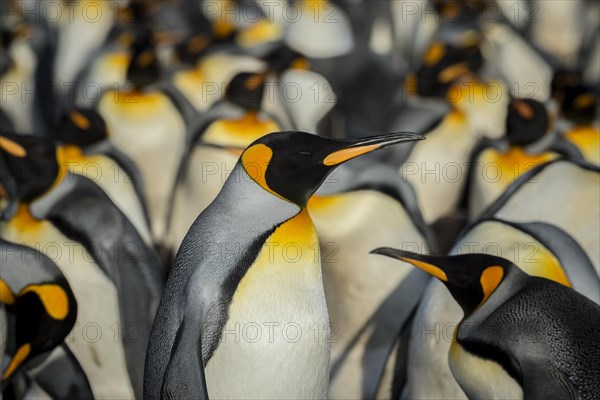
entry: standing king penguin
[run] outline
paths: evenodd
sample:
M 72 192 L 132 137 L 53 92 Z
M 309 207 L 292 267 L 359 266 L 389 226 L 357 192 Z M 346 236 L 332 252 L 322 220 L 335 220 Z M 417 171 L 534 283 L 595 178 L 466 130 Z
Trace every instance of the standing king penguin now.
M 261 110 L 265 87 L 263 74 L 243 72 L 236 75 L 229 84 L 225 96 L 225 102 L 234 109 L 234 117 L 216 116 L 209 120 L 193 135 L 191 148 L 181 164 L 174 192 L 170 217 L 167 243 L 175 254 L 194 220 L 215 198 L 223 186 L 226 177 L 234 168 L 243 149 L 264 135 L 281 130 L 279 124 L 272 118 Z
M 483 398 L 538 399 L 561 398 L 594 399 L 600 391 L 600 346 L 596 339 L 600 334 L 600 306 L 579 293 L 552 280 L 528 275 L 507 259 L 483 254 L 472 254 L 443 257 L 431 257 L 388 248 L 379 248 L 372 252 L 405 261 L 427 272 L 443 282 L 464 312 L 464 316 L 455 331 L 449 355 L 449 363 L 453 374 L 469 398 Z
M 316 232 L 306 208 L 307 201 L 337 165 L 360 155 L 397 143 L 421 139 L 417 134 L 397 133 L 354 140 L 332 140 L 301 132 L 294 131 L 270 134 L 256 141 L 247 148 L 216 199 L 194 222 L 180 248 L 166 286 L 153 327 L 146 362 L 144 395 L 147 400 L 163 398 L 236 398 L 326 398 L 329 368 L 329 345 L 323 337 L 315 339 L 309 328 L 316 326 L 320 330 L 329 323 L 323 284 Z M 273 329 L 260 337 L 248 332 L 249 327 L 256 329 Z M 237 329 L 243 337 L 231 337 Z
M 103 94 L 98 105 L 98 109 L 110 131 L 110 141 L 120 150 L 131 158 L 137 165 L 144 183 L 144 190 L 151 222 L 152 234 L 155 244 L 161 244 L 166 233 L 167 217 L 172 192 L 181 158 L 184 154 L 186 143 L 186 127 L 184 119 L 177 106 L 165 92 L 157 88 L 161 73 L 155 49 L 154 39 L 150 31 L 138 37 L 132 45 L 132 55 L 127 71 L 127 79 L 133 85 L 126 89 L 109 91 Z

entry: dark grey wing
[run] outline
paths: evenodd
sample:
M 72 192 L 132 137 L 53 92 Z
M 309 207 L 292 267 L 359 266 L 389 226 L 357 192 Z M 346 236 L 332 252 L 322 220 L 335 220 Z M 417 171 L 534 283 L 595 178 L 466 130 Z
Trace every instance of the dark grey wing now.
M 98 186 L 85 177 L 75 175 L 69 177 L 74 183 L 74 187 L 67 196 L 60 198 L 47 212 L 46 217 L 67 237 L 82 244 L 88 251 L 103 271 L 114 283 L 118 293 L 121 318 L 123 326 L 122 333 L 126 359 L 128 369 L 136 395 L 141 396 L 143 381 L 143 365 L 153 319 L 158 303 L 162 286 L 159 271 L 159 263 L 156 256 L 146 245 L 132 224 L 118 208 Z
M 457 336 L 458 341 L 467 351 L 499 361 L 506 371 L 522 385 L 526 399 L 568 398 L 594 399 L 600 391 L 600 344 L 597 339 L 600 335 L 600 306 L 571 289 L 549 280 L 525 275 L 526 282 L 505 302 L 501 304 L 483 320 L 477 321 L 476 314 L 462 323 Z M 493 301 L 493 294 L 488 301 Z
M 42 389 L 50 395 L 54 399 L 94 399 L 93 393 L 87 377 L 85 374 L 78 361 L 65 343 L 64 343 L 53 351 L 45 362 L 37 368 L 33 369 L 30 373 L 32 377 Z
M 188 303 L 184 312 L 183 319 L 176 333 L 165 373 L 161 391 L 161 398 L 170 400 L 183 399 L 189 399 L 208 400 L 208 394 L 204 372 L 204 363 L 202 359 L 202 325 L 203 315 L 206 311 L 203 299 L 196 297 L 188 297 Z
M 245 237 L 242 231 L 238 237 L 240 241 L 231 245 L 241 244 L 240 251 L 225 250 L 226 253 L 215 254 L 203 246 L 200 224 L 195 223 L 182 245 L 163 295 L 152 330 L 145 369 L 144 392 L 145 399 L 208 399 L 204 374 L 204 369 L 218 345 L 222 331 L 227 321 L 228 307 L 239 282 L 254 261 L 264 243 L 273 230 L 267 230 L 255 237 Z M 227 266 L 227 269 L 220 269 L 216 263 Z M 193 265 L 193 260 L 198 260 L 198 264 Z M 197 244 L 191 247 L 191 241 Z

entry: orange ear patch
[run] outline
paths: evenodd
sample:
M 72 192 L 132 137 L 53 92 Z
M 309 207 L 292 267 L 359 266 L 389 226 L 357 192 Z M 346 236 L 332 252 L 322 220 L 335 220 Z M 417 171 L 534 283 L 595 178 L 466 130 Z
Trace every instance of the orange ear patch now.
M 481 275 L 480 282 L 483 291 L 484 297 L 480 304 L 484 303 L 498 286 L 503 278 L 504 272 L 503 268 L 499 266 L 492 266 L 485 269 Z
M 91 124 L 90 123 L 89 119 L 82 114 L 76 111 L 71 111 L 69 115 L 70 118 L 77 127 L 81 129 L 85 130 L 89 129 Z
M 22 158 L 26 156 L 27 154 L 26 150 L 19 144 L 7 138 L 0 136 L 0 148 L 12 155 L 16 157 Z
M 209 41 L 208 37 L 204 34 L 200 34 L 193 37 L 187 42 L 186 47 L 189 52 L 195 54 L 199 53 L 207 47 L 209 43 Z
M 3 380 L 11 376 L 20 364 L 24 363 L 23 362 L 29 354 L 31 350 L 31 346 L 28 342 L 19 348 L 10 362 L 2 377 Z
M 11 289 L 8 285 L 4 280 L 0 278 L 0 303 L 12 305 L 15 301 L 16 299 Z
M 57 320 L 62 320 L 67 317 L 69 309 L 68 298 L 66 292 L 59 285 L 53 284 L 44 284 L 40 285 L 30 285 L 24 288 L 19 294 L 19 297 L 29 292 L 34 292 L 40 299 L 43 304 L 48 315 Z
M 425 65 L 430 66 L 434 65 L 441 60 L 445 53 L 445 49 L 444 44 L 439 42 L 435 42 L 437 43 L 432 44 L 425 54 L 424 61 Z
M 289 201 L 272 190 L 267 184 L 265 174 L 273 155 L 271 148 L 261 143 L 248 147 L 242 156 L 242 164 L 247 174 L 265 190 L 287 201 Z
M 531 106 L 524 102 L 525 101 L 515 100 L 517 101 L 513 101 L 512 105 L 516 110 L 519 115 L 523 118 L 530 120 L 534 117 L 534 111 Z
M 141 67 L 145 67 L 149 65 L 153 62 L 155 58 L 154 54 L 152 50 L 147 50 L 142 53 L 139 56 L 137 60 L 137 65 Z

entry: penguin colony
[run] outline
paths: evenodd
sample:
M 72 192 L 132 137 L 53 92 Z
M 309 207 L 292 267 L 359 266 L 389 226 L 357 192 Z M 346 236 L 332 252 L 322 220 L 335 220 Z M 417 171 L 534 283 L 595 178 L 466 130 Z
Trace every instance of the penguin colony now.
M 469 1 L 218 0 L 8 1 L 0 9 L 0 247 L 1 399 L 600 399 L 600 3 L 584 1 Z

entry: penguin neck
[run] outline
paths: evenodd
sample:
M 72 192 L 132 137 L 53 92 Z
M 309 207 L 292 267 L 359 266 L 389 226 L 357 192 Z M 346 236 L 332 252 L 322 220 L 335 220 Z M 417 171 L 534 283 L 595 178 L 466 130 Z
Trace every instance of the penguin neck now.
M 226 181 L 221 191 L 213 203 L 217 203 L 228 204 L 232 207 L 248 210 L 252 213 L 265 218 L 272 219 L 275 224 L 281 223 L 298 214 L 305 208 L 284 199 L 266 190 L 257 183 L 245 170 L 239 160 L 235 167 Z M 262 210 L 269 210 L 263 213 Z M 257 213 L 258 208 L 261 212 Z
M 457 329 L 460 338 L 460 330 L 464 322 L 466 327 L 481 323 L 501 305 L 510 298 L 526 284 L 526 277 L 529 276 L 516 267 L 506 267 L 504 270 L 505 276 L 500 284 L 491 294 L 488 299 L 481 304 L 471 313 L 463 318 Z

